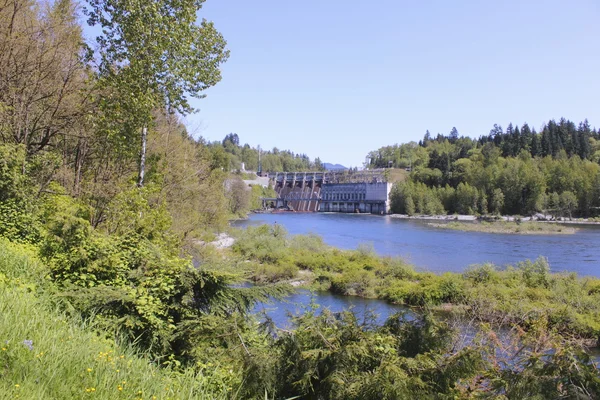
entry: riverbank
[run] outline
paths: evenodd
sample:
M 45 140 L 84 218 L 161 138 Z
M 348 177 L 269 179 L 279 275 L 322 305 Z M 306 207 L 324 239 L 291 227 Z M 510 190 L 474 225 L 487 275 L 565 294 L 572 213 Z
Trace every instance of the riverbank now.
M 541 214 L 537 216 L 530 216 L 526 217 L 516 216 L 494 216 L 489 218 L 473 215 L 417 215 L 395 214 L 389 214 L 389 217 L 397 219 L 424 220 L 460 221 L 466 222 L 471 221 L 486 220 L 510 222 L 531 222 L 553 224 L 596 225 L 600 225 L 600 221 L 592 220 L 584 218 L 564 219 L 554 220 L 549 216 Z
M 428 223 L 427 225 L 440 229 L 444 229 L 471 232 L 491 233 L 502 234 L 516 234 L 525 235 L 529 234 L 540 235 L 564 235 L 573 234 L 577 232 L 576 228 L 553 224 L 544 224 L 537 222 L 510 222 L 506 221 L 488 222 L 483 221 L 469 222 L 453 222 L 444 223 Z

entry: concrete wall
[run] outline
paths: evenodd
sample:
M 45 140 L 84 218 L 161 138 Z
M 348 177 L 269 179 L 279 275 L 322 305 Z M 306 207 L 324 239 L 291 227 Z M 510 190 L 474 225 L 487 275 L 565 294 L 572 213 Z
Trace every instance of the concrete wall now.
M 288 207 L 295 211 L 318 211 L 321 187 L 313 181 L 307 181 L 299 180 L 292 182 L 280 181 L 276 183 L 274 188 L 280 200 L 277 204 L 278 207 Z
M 379 183 L 374 183 L 366 184 L 366 199 L 369 200 L 389 201 L 389 194 L 391 190 L 391 184 L 386 182 Z
M 324 212 L 354 212 L 367 213 L 384 214 L 389 212 L 389 194 L 391 190 L 391 184 L 386 182 L 380 183 L 355 183 L 333 184 L 323 184 L 321 192 L 321 199 L 318 210 Z
M 389 195 L 391 191 L 392 184 L 388 182 L 382 182 L 380 183 L 372 183 L 367 185 L 366 199 L 375 201 L 376 200 L 385 202 L 385 213 L 388 213 L 390 209 L 390 204 Z

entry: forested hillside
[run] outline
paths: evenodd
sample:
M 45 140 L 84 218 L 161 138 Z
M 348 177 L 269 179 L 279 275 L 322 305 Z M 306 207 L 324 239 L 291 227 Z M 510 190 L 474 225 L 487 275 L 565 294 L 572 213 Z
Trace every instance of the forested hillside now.
M 463 214 L 505 214 L 530 215 L 541 211 L 555 217 L 594 217 L 600 215 L 600 134 L 591 127 L 587 120 L 578 124 L 562 119 L 557 123 L 553 120 L 545 123 L 539 134 L 525 123 L 521 128 L 509 124 L 506 131 L 496 124 L 489 134 L 476 139 L 460 137 L 455 127 L 447 137 L 439 134 L 433 139 L 428 131 L 421 142 L 383 147 L 369 153 L 369 167 L 411 167 L 410 181 L 395 185 L 391 196 L 393 212 L 409 214 L 419 213 L 428 214 L 458 213 Z
M 276 147 L 271 150 L 263 150 L 258 147 L 254 148 L 247 144 L 241 145 L 239 136 L 234 133 L 229 133 L 220 143 L 219 141 L 205 143 L 212 151 L 216 166 L 219 166 L 226 170 L 239 170 L 243 162 L 246 170 L 251 171 L 259 171 L 259 160 L 261 172 L 316 171 L 325 170 L 321 161 L 318 157 L 313 161 L 306 154 L 296 154 L 289 150 L 280 150 Z

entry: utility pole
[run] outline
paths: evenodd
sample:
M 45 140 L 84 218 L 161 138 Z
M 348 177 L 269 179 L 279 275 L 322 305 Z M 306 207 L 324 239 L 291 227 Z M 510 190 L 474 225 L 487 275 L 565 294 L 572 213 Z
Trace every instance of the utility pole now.
M 258 168 L 257 172 L 258 176 L 261 176 L 262 174 L 261 155 L 261 149 L 260 145 L 257 146 L 258 152 Z

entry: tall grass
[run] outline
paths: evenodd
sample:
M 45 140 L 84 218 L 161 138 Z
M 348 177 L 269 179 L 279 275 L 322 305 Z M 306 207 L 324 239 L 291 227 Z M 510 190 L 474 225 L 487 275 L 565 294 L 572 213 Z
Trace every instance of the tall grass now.
M 121 399 L 199 399 L 234 398 L 234 372 L 217 366 L 208 366 L 204 369 L 177 371 L 168 367 L 160 367 L 145 357 L 107 337 L 99 334 L 90 326 L 58 309 L 53 299 L 52 290 L 45 290 L 52 284 L 44 279 L 45 267 L 36 260 L 32 250 L 0 240 L 0 399 Z

